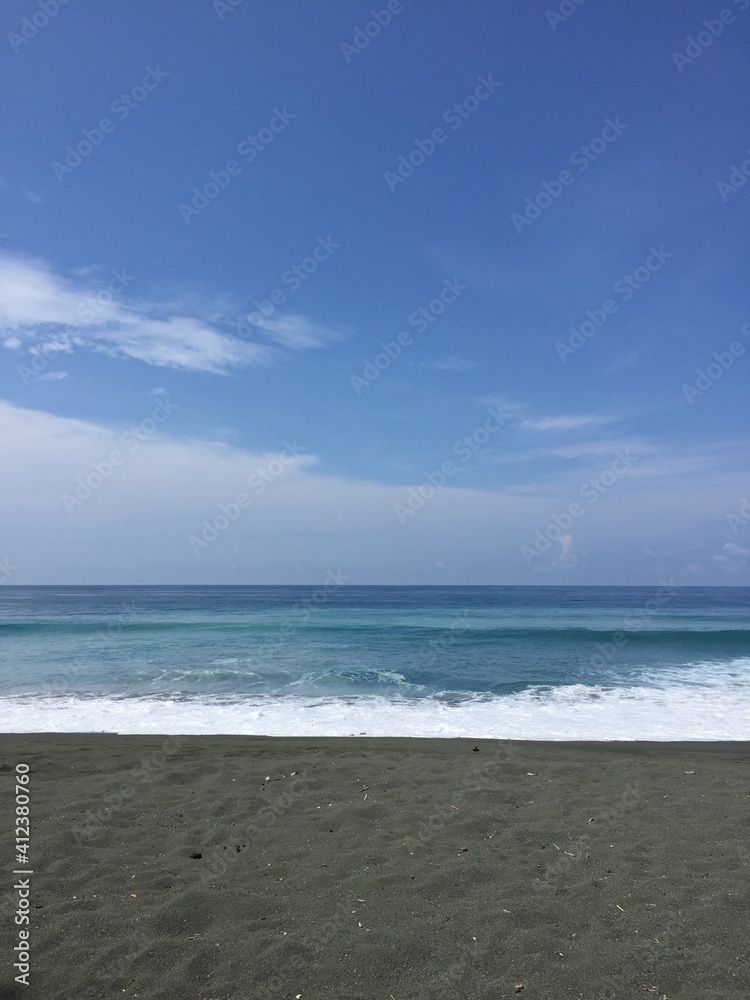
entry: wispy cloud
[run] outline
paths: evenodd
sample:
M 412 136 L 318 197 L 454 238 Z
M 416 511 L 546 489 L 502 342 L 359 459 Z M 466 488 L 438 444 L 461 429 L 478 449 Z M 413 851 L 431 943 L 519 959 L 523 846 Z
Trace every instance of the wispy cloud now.
M 285 316 L 281 316 L 254 321 L 254 325 L 265 333 L 268 338 L 281 346 L 297 351 L 320 348 L 334 341 L 343 339 L 346 335 L 345 331 L 315 323 L 302 315 L 296 314 L 290 314 Z
M 159 367 L 223 375 L 238 367 L 270 365 L 283 348 L 300 351 L 322 346 L 339 337 L 340 333 L 298 315 L 279 317 L 265 321 L 258 333 L 272 344 L 242 339 L 221 330 L 220 324 L 180 312 L 171 313 L 162 301 L 125 302 L 122 291 L 133 278 L 126 271 L 114 272 L 115 280 L 103 285 L 93 283 L 91 269 L 86 267 L 71 279 L 56 273 L 47 262 L 4 254 L 0 256 L 0 334 L 6 347 L 17 348 L 25 343 L 31 352 L 82 349 L 108 354 L 112 358 L 128 358 Z
M 610 415 L 596 414 L 567 414 L 530 416 L 531 405 L 502 395 L 489 395 L 480 398 L 479 402 L 485 405 L 494 407 L 501 411 L 506 421 L 517 429 L 524 432 L 557 433 L 562 434 L 573 431 L 584 430 L 593 430 L 616 422 L 621 418 Z M 604 444 L 600 450 L 606 450 L 612 446 Z M 539 450 L 529 454 L 537 455 L 542 454 Z
M 61 369 L 60 371 L 46 372 L 36 377 L 29 380 L 31 382 L 44 382 L 59 381 L 68 378 L 68 372 Z
M 20 189 L 26 199 L 36 204 L 40 205 L 44 204 L 44 200 L 40 194 L 29 189 L 21 187 Z M 2 175 L 0 175 L 0 192 L 10 192 L 14 186 Z
M 604 425 L 613 422 L 614 418 L 608 416 L 588 415 L 557 415 L 523 420 L 520 425 L 523 430 L 536 431 L 567 431 Z
M 550 459 L 577 460 L 599 460 L 608 456 L 613 456 L 619 451 L 640 456 L 655 454 L 659 451 L 658 446 L 643 438 L 635 437 L 626 437 L 610 438 L 604 437 L 600 439 L 585 440 L 548 447 L 541 447 L 510 451 L 496 454 L 491 461 L 503 463 L 514 462 L 527 462 Z
M 546 448 L 536 448 L 524 453 L 527 458 L 549 458 L 574 459 L 605 456 L 621 451 L 642 455 L 654 453 L 658 450 L 657 446 L 641 438 L 603 438 L 594 440 L 588 440 Z
M 454 355 L 449 355 L 430 362 L 423 363 L 421 367 L 437 371 L 464 372 L 476 368 L 476 363 L 469 360 L 460 358 Z
M 712 556 L 713 561 L 723 570 L 732 573 L 745 573 L 750 567 L 750 549 L 731 543 L 725 543 L 722 547 L 721 552 Z
M 491 394 L 478 398 L 478 402 L 487 407 L 492 407 L 500 411 L 506 419 L 520 419 L 521 415 L 527 413 L 529 409 L 528 404 L 514 400 L 507 396 L 500 394 Z
M 267 346 L 243 341 L 222 333 L 191 317 L 177 316 L 164 320 L 139 316 L 129 317 L 120 322 L 97 332 L 96 338 L 90 346 L 113 357 L 130 357 L 155 366 L 226 375 L 229 369 L 251 365 L 256 366 L 270 363 L 273 354 Z

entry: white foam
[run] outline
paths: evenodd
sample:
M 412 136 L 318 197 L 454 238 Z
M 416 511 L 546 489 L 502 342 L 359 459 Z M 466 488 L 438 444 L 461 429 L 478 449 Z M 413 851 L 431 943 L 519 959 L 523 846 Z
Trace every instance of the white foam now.
M 750 740 L 750 688 L 743 683 L 700 686 L 608 688 L 572 685 L 555 688 L 537 688 L 506 696 L 441 696 L 405 699 L 372 696 L 312 698 L 298 696 L 163 700 L 152 698 L 71 697 L 41 698 L 21 696 L 0 700 L 4 732 L 114 732 L 128 734 L 248 734 L 282 736 L 390 736 L 500 738 L 542 740 Z

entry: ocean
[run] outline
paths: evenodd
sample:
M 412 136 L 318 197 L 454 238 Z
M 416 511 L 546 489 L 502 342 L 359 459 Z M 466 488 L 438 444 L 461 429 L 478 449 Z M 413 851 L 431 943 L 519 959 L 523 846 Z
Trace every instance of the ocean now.
M 0 587 L 0 730 L 7 732 L 96 732 L 188 734 L 228 733 L 291 736 L 408 736 L 578 740 L 750 740 L 750 588 L 674 588 L 669 580 L 652 587 L 455 587 L 341 586 L 333 575 L 321 586 L 141 587 Z

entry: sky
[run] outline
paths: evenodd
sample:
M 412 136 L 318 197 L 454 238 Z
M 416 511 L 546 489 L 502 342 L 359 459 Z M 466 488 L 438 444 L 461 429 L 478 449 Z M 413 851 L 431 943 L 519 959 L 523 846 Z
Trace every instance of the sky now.
M 750 124 L 748 117 L 750 0 L 607 3 L 602 0 L 320 2 L 20 0 L 0 11 L 2 152 L 0 164 L 0 584 L 318 584 L 330 573 L 350 584 L 750 585 L 750 479 L 748 467 Z

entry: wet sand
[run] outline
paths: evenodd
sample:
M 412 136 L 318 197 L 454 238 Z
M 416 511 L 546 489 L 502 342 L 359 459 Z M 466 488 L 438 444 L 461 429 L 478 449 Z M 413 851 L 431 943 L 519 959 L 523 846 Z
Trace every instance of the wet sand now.
M 61 1000 L 125 997 L 230 1000 L 394 1000 L 581 1000 L 743 998 L 750 996 L 748 957 L 748 832 L 750 828 L 750 748 L 749 744 L 578 744 L 412 739 L 333 739 L 242 737 L 161 737 L 43 734 L 0 737 L 0 786 L 3 803 L 13 807 L 15 764 L 31 766 L 30 987 L 15 983 L 11 955 L 16 943 L 12 808 L 2 810 L 3 922 L 0 999 Z

